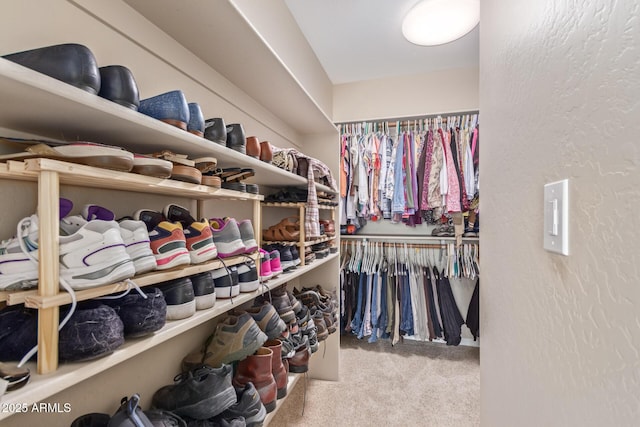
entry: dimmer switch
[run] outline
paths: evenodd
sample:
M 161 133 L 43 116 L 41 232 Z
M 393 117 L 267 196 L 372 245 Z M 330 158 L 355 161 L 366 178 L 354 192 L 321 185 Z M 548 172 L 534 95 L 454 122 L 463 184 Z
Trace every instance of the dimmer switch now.
M 546 250 L 564 255 L 568 255 L 568 233 L 569 229 L 568 218 L 568 179 L 551 183 L 544 185 L 544 234 L 543 245 Z

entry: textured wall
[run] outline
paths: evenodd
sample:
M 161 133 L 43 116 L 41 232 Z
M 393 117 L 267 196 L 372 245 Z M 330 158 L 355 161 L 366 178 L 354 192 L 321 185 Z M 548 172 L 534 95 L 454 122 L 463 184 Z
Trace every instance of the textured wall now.
M 482 291 L 481 420 L 485 426 L 614 426 L 639 425 L 640 406 L 640 229 L 637 225 L 640 205 L 640 52 L 640 8 L 637 1 L 482 0 L 480 62 L 480 108 L 482 112 L 482 241 Z M 570 257 L 557 256 L 542 250 L 543 184 L 569 177 L 570 205 Z

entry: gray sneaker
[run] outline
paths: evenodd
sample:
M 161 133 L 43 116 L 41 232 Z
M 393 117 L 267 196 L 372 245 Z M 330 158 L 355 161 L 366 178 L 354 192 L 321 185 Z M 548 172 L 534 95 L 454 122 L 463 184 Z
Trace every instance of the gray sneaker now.
M 248 219 L 238 222 L 238 227 L 240 232 L 241 238 L 246 249 L 245 253 L 249 254 L 254 252 L 258 249 L 258 245 L 255 239 L 254 231 L 253 226 L 251 220 Z
M 253 317 L 253 318 L 263 332 L 267 335 L 268 339 L 274 339 L 279 337 L 287 328 L 286 323 L 281 319 L 276 310 L 271 304 L 266 301 L 260 306 L 252 307 L 245 310 Z
M 236 389 L 237 395 L 237 403 L 232 406 L 221 414 L 220 416 L 228 420 L 239 417 L 244 417 L 246 426 L 251 427 L 257 427 L 262 426 L 267 414 L 266 407 L 261 403 L 260 396 L 253 383 L 249 382 L 245 386 L 244 388 Z
M 226 218 L 222 219 L 218 218 L 210 219 L 210 224 L 213 231 L 213 237 L 218 253 L 218 257 L 225 258 L 239 255 L 246 252 L 246 248 L 243 242 L 241 234 L 236 220 L 232 218 Z
M 214 417 L 235 404 L 237 400 L 236 394 L 231 382 L 232 378 L 232 366 L 223 364 L 220 368 L 213 368 L 209 366 L 203 365 L 179 375 L 174 379 L 175 384 L 162 387 L 153 394 L 152 404 L 154 408 L 170 411 L 180 416 L 184 416 L 200 420 Z
M 223 364 L 241 360 L 252 354 L 260 348 L 267 341 L 267 336 L 260 329 L 253 318 L 246 312 L 237 316 L 231 315 L 217 325 L 214 333 L 206 341 L 203 348 L 189 354 L 183 359 L 182 364 L 183 370 L 188 370 L 202 363 L 216 367 Z

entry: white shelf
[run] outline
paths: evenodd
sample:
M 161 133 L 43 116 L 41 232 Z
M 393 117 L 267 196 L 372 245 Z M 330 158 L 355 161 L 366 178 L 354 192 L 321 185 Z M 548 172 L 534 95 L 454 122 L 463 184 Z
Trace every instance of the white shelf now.
M 174 39 L 184 46 L 238 87 L 242 88 L 247 94 L 302 134 L 336 132 L 336 127 L 279 57 L 231 1 L 190 0 L 189 2 L 177 2 L 173 0 L 124 0 L 128 4 Z
M 150 153 L 166 150 L 187 154 L 192 158 L 206 156 L 216 156 L 220 167 L 243 167 L 255 169 L 255 176 L 246 181 L 268 186 L 290 186 L 307 187 L 307 179 L 187 132 L 57 80 L 4 59 L 0 57 L 0 91 L 2 98 L 0 105 L 0 126 L 58 140 L 79 140 L 120 146 L 137 153 Z M 316 184 L 318 190 L 336 193 L 327 186 Z
M 426 241 L 424 242 L 440 241 L 453 242 L 457 239 L 454 237 L 442 237 L 426 235 L 419 236 L 413 235 L 362 235 L 358 234 L 352 235 L 347 235 L 343 234 L 339 236 L 343 240 L 374 240 L 397 241 L 401 243 Z M 479 237 L 462 237 L 462 241 L 475 242 L 479 242 Z
M 295 208 L 306 207 L 306 202 L 262 202 L 262 207 L 274 207 L 291 208 Z M 319 205 L 317 209 L 324 210 L 333 210 L 337 208 L 337 206 Z

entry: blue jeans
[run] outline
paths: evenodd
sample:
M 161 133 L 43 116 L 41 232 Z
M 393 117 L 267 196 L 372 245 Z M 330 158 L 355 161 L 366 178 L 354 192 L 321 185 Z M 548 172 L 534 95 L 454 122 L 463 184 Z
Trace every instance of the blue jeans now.
M 408 272 L 403 269 L 403 275 L 399 277 L 401 290 L 400 312 L 400 330 L 405 332 L 408 335 L 414 335 L 414 321 L 413 317 L 411 296 L 409 282 Z
M 363 318 L 363 301 L 366 295 L 365 282 L 366 284 L 366 274 L 362 273 L 359 276 L 359 280 L 358 289 L 356 294 L 357 302 L 356 309 L 351 322 L 351 329 L 354 334 L 358 334 L 361 329 Z
M 377 306 L 378 302 L 378 294 L 380 291 L 380 287 L 381 287 L 379 282 L 380 278 L 379 273 L 375 273 L 373 277 L 372 289 L 371 310 L 371 315 L 372 333 L 368 341 L 369 343 L 376 342 L 378 333 L 379 321 L 379 315 Z

